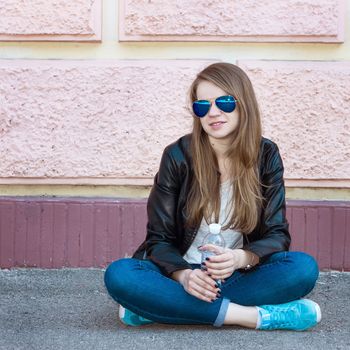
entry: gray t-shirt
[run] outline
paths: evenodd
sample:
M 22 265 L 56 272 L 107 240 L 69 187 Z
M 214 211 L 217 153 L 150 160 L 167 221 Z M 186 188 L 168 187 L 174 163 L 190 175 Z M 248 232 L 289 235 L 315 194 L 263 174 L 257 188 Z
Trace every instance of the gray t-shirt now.
M 233 187 L 231 182 L 228 180 L 221 184 L 220 188 L 221 204 L 219 218 L 219 223 L 223 226 L 230 220 L 233 210 L 233 205 L 231 201 L 232 196 L 233 192 Z M 201 252 L 197 248 L 203 244 L 203 240 L 209 231 L 209 227 L 207 223 L 203 217 L 199 229 L 195 238 L 188 250 L 183 257 L 188 263 L 195 264 L 201 264 Z M 243 248 L 243 235 L 238 231 L 232 229 L 228 229 L 221 232 L 225 240 L 225 247 L 233 249 Z

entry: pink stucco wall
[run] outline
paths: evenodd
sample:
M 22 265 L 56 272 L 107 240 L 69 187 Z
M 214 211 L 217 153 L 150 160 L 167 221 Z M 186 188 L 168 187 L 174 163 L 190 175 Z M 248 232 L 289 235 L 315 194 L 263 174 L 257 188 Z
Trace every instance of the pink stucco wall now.
M 0 104 L 0 173 L 2 177 L 136 177 L 153 176 L 164 146 L 190 130 L 192 120 L 186 108 L 186 98 L 188 87 L 195 74 L 210 62 L 198 61 L 107 61 L 16 61 L 0 61 L 0 79 L 1 83 Z
M 343 42 L 344 35 L 345 0 L 264 0 L 260 1 L 250 0 L 245 1 L 233 0 L 220 0 L 216 1 L 208 0 L 185 0 L 175 1 L 161 0 L 155 1 L 133 0 L 119 1 L 119 39 L 125 41 L 222 41 L 272 41 L 331 42 Z
M 345 0 L 271 0 L 255 1 L 221 0 L 217 1 L 205 0 L 200 1 L 190 0 L 173 1 L 163 0 L 154 1 L 134 0 L 119 0 L 119 40 L 124 41 L 266 41 L 340 42 L 344 40 Z M 53 1 L 34 0 L 28 1 L 0 0 L 0 41 L 101 41 L 101 17 L 102 0 Z
M 292 179 L 350 179 L 350 62 L 260 61 L 242 61 L 238 64 L 248 73 L 256 90 L 262 112 L 264 134 L 277 142 L 280 147 L 286 170 L 286 177 Z
M 102 0 L 62 0 L 58 1 L 52 0 L 32 0 L 28 1 L 8 0 L 0 0 L 0 40 L 5 41 L 10 41 L 47 40 L 54 41 L 58 40 L 75 41 L 97 41 L 101 40 L 101 14 Z
M 46 60 L 28 61 L 1 60 L 0 65 L 0 177 L 35 178 L 41 177 L 70 178 L 88 177 L 93 178 L 149 178 L 155 175 L 164 146 L 190 131 L 192 122 L 187 106 L 186 96 L 189 86 L 197 71 L 212 62 L 191 60 L 129 61 L 112 60 L 100 61 L 50 61 Z M 255 86 L 262 111 L 264 134 L 278 143 L 285 163 L 285 178 L 290 179 L 350 179 L 350 98 L 350 62 L 241 61 L 240 65 L 247 71 Z

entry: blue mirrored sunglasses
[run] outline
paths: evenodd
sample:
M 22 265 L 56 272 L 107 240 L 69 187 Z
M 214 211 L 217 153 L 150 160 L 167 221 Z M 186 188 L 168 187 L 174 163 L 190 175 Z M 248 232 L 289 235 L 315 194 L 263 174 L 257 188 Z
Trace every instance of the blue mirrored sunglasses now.
M 229 113 L 234 111 L 236 107 L 236 103 L 239 102 L 233 96 L 229 95 L 225 96 L 221 96 L 215 99 L 215 103 L 218 108 L 224 112 L 225 112 Z M 193 111 L 196 116 L 200 118 L 204 117 L 209 111 L 211 107 L 212 103 L 210 100 L 195 100 L 192 105 Z

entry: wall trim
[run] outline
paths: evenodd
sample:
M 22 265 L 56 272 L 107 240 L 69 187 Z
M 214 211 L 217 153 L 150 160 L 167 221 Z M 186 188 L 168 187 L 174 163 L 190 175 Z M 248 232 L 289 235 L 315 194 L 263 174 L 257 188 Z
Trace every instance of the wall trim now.
M 131 255 L 145 237 L 147 217 L 146 210 L 147 199 L 120 198 L 50 197 L 0 197 L 0 268 L 27 267 L 50 268 L 77 267 L 104 267 L 116 259 Z M 292 237 L 292 250 L 305 251 L 316 258 L 322 270 L 350 271 L 350 201 L 309 201 L 287 200 L 287 216 Z

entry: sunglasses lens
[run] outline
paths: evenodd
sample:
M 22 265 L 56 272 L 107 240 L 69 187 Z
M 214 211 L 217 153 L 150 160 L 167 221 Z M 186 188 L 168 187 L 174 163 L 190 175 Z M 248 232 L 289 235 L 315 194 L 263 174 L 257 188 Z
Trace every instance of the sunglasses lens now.
M 229 96 L 224 96 L 218 97 L 215 101 L 216 104 L 218 108 L 225 112 L 229 112 L 227 113 L 233 112 L 236 106 L 236 102 L 233 96 L 227 95 Z
M 193 111 L 196 116 L 202 118 L 200 117 L 204 117 L 207 114 L 209 110 L 211 105 L 209 101 L 205 100 L 200 100 L 193 102 Z

